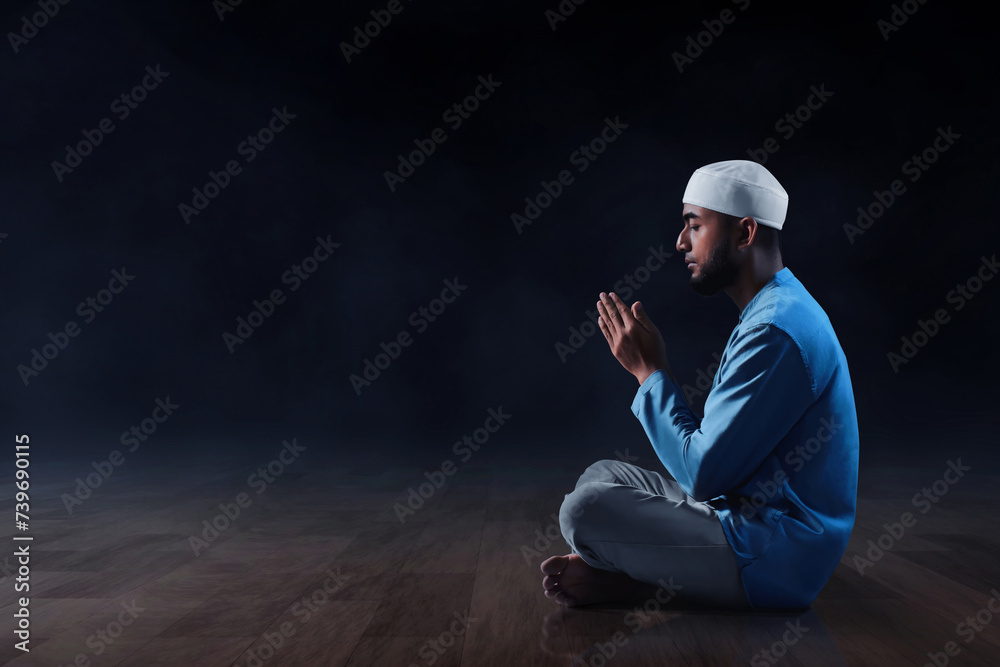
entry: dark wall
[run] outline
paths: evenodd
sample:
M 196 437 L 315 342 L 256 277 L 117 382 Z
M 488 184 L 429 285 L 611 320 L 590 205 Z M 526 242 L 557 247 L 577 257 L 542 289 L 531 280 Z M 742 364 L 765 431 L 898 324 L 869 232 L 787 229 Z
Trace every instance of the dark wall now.
M 785 262 L 827 311 L 850 360 L 863 434 L 918 432 L 948 420 L 994 424 L 998 281 L 986 282 L 972 300 L 947 296 L 997 253 L 996 58 L 985 16 L 957 3 L 905 3 L 912 16 L 886 2 L 862 9 L 742 1 L 666 7 L 590 0 L 550 27 L 558 2 L 430 3 L 401 1 L 401 11 L 347 62 L 341 45 L 387 3 L 244 2 L 219 16 L 220 2 L 167 3 L 70 2 L 34 33 L 21 20 L 39 11 L 37 3 L 8 3 L 0 22 L 5 32 L 35 34 L 25 42 L 9 35 L 2 56 L 1 268 L 3 284 L 2 400 L 7 431 L 28 432 L 49 451 L 95 456 L 117 445 L 120 434 L 153 413 L 156 398 L 180 404 L 156 435 L 173 447 L 240 448 L 249 436 L 269 442 L 305 433 L 346 457 L 366 451 L 437 452 L 483 423 L 490 407 L 512 413 L 502 449 L 613 450 L 618 442 L 642 445 L 643 433 L 628 409 L 637 385 L 613 358 L 599 332 L 564 360 L 557 351 L 603 291 L 644 264 L 652 248 L 674 253 L 628 301 L 641 298 L 666 339 L 675 374 L 693 386 L 724 346 L 739 313 L 727 296 L 696 296 L 674 246 L 680 227 L 681 193 L 693 168 L 723 159 L 763 159 L 791 196 L 783 238 Z M 349 380 L 403 331 L 412 341 L 359 395 Z M 384 174 L 440 128 L 446 138 L 413 174 L 389 187 Z M 894 368 L 887 357 L 941 308 L 949 318 L 910 360 Z M 277 288 L 285 297 L 244 342 L 227 344 L 223 337 Z M 510 220 L 565 169 L 574 178 L 529 226 Z M 315 251 L 318 237 L 338 246 L 298 288 L 282 275 Z M 197 215 L 178 210 L 233 160 L 239 169 Z M 448 279 L 466 286 L 434 321 L 421 325 L 410 316 L 439 296 Z M 883 193 L 898 179 L 896 200 L 858 236 L 844 230 Z M 267 125 L 277 109 L 294 116 L 252 160 L 243 140 Z M 135 277 L 99 313 L 77 308 L 123 270 Z M 478 89 L 483 76 L 494 88 L 459 125 L 443 112 Z M 599 135 L 608 119 L 618 122 L 619 136 L 591 161 L 573 152 Z M 88 132 L 101 142 L 69 172 L 54 167 Z M 926 172 L 905 163 L 934 144 L 940 130 L 953 138 Z M 35 375 L 21 376 L 51 335 L 66 346 Z M 151 88 L 133 110 L 112 102 L 145 80 Z M 779 120 L 812 101 L 799 128 Z M 80 327 L 75 337 L 59 336 L 70 321 Z M 115 128 L 94 134 L 105 117 Z

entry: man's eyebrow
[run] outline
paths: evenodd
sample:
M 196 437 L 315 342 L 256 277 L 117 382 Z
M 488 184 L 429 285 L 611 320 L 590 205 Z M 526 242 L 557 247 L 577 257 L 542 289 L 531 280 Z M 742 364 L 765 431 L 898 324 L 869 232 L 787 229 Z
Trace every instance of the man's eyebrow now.
M 689 212 L 685 214 L 684 214 L 682 219 L 685 223 L 689 221 L 691 219 L 700 219 L 700 216 L 696 215 L 698 214 L 694 212 Z

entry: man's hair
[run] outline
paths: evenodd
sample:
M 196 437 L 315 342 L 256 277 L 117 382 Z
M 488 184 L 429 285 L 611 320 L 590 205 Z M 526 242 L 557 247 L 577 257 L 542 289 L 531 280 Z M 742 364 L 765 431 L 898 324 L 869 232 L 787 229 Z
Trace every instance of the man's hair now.
M 757 237 L 755 242 L 759 244 L 761 248 L 770 251 L 777 250 L 779 257 L 782 254 L 780 230 L 758 223 L 757 228 Z M 743 218 L 741 216 L 737 216 L 719 213 L 725 220 L 726 229 L 730 229 Z

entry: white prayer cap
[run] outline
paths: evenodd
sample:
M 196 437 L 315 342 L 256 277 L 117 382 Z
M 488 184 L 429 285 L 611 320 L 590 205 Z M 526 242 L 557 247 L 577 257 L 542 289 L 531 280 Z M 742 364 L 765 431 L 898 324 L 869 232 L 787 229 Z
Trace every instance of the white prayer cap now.
M 696 170 L 690 178 L 683 196 L 683 203 L 695 205 L 719 212 L 740 217 L 752 217 L 760 224 L 781 230 L 787 211 L 788 195 L 774 176 L 759 163 L 745 160 L 731 160 L 706 165 Z

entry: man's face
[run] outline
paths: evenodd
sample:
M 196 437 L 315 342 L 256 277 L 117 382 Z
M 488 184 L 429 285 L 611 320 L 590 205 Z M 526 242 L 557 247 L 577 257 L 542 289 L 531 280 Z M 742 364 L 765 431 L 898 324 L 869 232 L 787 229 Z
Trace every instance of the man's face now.
M 731 232 L 727 227 L 725 218 L 717 212 L 694 205 L 685 204 L 682 212 L 684 227 L 677 240 L 676 249 L 683 254 L 689 269 L 692 273 L 690 285 L 699 295 L 712 296 L 724 288 L 735 283 L 740 267 L 732 247 Z

